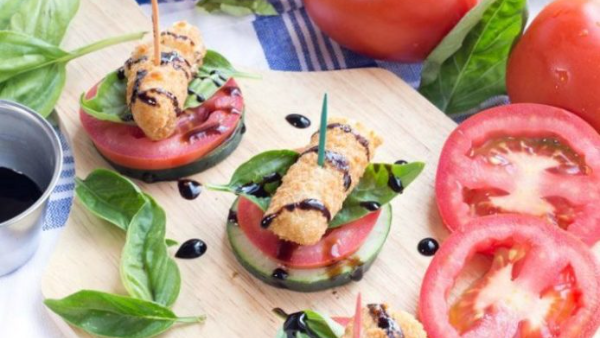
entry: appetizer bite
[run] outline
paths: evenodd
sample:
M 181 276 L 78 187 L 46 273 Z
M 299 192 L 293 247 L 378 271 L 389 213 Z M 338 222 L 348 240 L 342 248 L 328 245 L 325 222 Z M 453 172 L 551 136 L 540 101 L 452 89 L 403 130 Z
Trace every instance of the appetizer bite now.
M 333 118 L 325 121 L 323 159 L 323 166 L 319 165 L 319 148 L 320 134 L 313 135 L 308 145 L 300 151 L 285 150 L 269 151 L 258 155 L 239 167 L 228 185 L 205 185 L 210 189 L 230 192 L 239 196 L 230 211 L 227 224 L 228 237 L 237 260 L 254 276 L 273 286 L 306 292 L 321 290 L 360 280 L 376 258 L 390 231 L 392 214 L 389 202 L 416 178 L 425 166 L 421 163 L 386 164 L 370 162 L 383 141 L 376 133 L 357 122 L 342 118 Z
M 120 69 L 109 74 L 81 98 L 80 119 L 85 130 L 102 156 L 121 173 L 149 182 L 165 180 L 173 180 L 199 172 L 215 165 L 229 155 L 238 145 L 244 131 L 243 115 L 244 105 L 240 90 L 232 76 L 245 75 L 234 70 L 226 59 L 217 53 L 206 49 L 199 30 L 186 22 L 180 21 L 161 33 L 158 54 L 150 40 L 135 47 L 131 56 Z M 157 61 L 156 54 L 161 55 Z
M 349 318 L 337 317 L 332 318 L 320 313 L 309 310 L 294 313 L 289 315 L 279 308 L 273 311 L 285 319 L 283 326 L 277 334 L 277 338 L 299 337 L 326 338 L 336 337 L 341 338 L 428 338 L 423 326 L 413 315 L 403 311 L 393 311 L 388 304 L 369 304 L 363 308 L 359 296 L 354 317 Z

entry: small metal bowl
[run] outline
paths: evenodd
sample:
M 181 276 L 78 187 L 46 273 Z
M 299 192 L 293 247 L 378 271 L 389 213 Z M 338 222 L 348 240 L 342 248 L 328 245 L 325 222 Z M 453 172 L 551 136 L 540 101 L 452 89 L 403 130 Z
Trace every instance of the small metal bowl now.
M 49 198 L 61 175 L 63 153 L 59 139 L 51 125 L 42 117 L 27 107 L 8 101 L 0 100 L 0 167 L 6 167 L 22 173 L 31 178 L 43 192 L 42 196 L 30 207 L 22 213 L 7 221 L 0 223 L 0 276 L 10 273 L 22 266 L 33 256 L 39 244 L 39 240 L 46 213 Z

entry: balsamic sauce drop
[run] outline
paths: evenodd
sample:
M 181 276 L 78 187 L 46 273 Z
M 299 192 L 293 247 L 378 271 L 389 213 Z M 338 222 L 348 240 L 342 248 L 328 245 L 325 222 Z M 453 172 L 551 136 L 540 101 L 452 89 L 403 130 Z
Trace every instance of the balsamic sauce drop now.
M 233 224 L 238 225 L 238 223 L 237 212 L 233 210 L 230 210 L 228 216 L 228 222 Z
M 207 247 L 206 243 L 199 239 L 190 239 L 181 245 L 181 246 L 178 250 L 175 255 L 177 258 L 188 259 L 192 259 L 201 257 L 207 251 Z
M 42 192 L 38 185 L 30 178 L 24 174 L 4 167 L 0 167 L 0 223 L 7 221 L 22 213 L 30 207 L 42 196 Z
M 381 206 L 380 203 L 373 201 L 365 201 L 360 203 L 361 206 L 370 211 L 375 211 L 379 210 Z
M 283 328 L 285 334 L 287 338 L 297 338 L 297 333 L 301 333 L 311 338 L 317 338 L 318 336 L 313 333 L 310 329 L 306 323 L 306 314 L 303 312 L 298 312 L 289 315 L 284 323 Z
M 404 187 L 402 182 L 400 178 L 397 177 L 392 174 L 390 174 L 388 182 L 388 186 L 395 192 L 401 194 L 403 193 Z
M 425 256 L 433 256 L 437 252 L 439 248 L 439 244 L 435 239 L 431 238 L 425 238 L 419 242 L 417 248 L 419 252 L 420 253 Z
M 285 118 L 288 123 L 295 127 L 300 129 L 304 129 L 310 127 L 311 123 L 310 119 L 302 115 L 298 114 L 290 114 L 285 117 Z
M 287 279 L 289 275 L 287 271 L 281 268 L 278 268 L 274 270 L 272 274 L 272 277 L 279 280 L 285 280 Z
M 393 164 L 400 165 L 404 165 L 408 163 L 407 161 L 403 160 L 399 160 L 397 161 Z
M 363 265 L 359 265 L 358 267 L 357 265 L 350 275 L 350 278 L 351 280 L 356 282 L 361 281 L 364 276 L 364 269 Z
M 201 193 L 202 189 L 202 185 L 198 182 L 193 180 L 187 179 L 180 179 L 178 182 L 178 188 L 181 196 L 185 199 L 189 200 L 193 200 L 197 198 Z

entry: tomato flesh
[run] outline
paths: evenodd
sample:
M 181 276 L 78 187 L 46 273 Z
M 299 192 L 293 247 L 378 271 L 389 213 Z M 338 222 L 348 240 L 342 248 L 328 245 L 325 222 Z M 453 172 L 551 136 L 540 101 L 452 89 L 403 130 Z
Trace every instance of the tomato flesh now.
M 441 216 L 450 230 L 460 229 L 472 219 L 495 214 L 524 214 L 536 216 L 580 236 L 588 245 L 593 245 L 600 240 L 600 207 L 597 202 L 600 198 L 600 136 L 588 125 L 576 116 L 558 108 L 529 104 L 519 104 L 495 108 L 479 114 L 461 124 L 451 135 L 443 148 L 436 180 L 436 197 Z
M 261 227 L 261 223 L 264 213 L 257 205 L 245 198 L 240 197 L 238 204 L 238 224 L 244 233 L 256 247 L 260 249 L 266 256 L 277 260 L 287 267 L 303 269 L 317 268 L 331 265 L 348 257 L 358 250 L 363 244 L 375 225 L 381 211 L 371 212 L 362 218 L 337 228 L 328 231 L 318 243 L 310 246 L 301 246 L 281 240 L 270 231 Z
M 477 2 L 477 0 L 421 0 L 417 1 L 399 0 L 305 0 L 304 3 L 310 16 L 322 30 L 340 44 L 357 52 L 378 59 L 384 59 L 405 62 L 416 62 L 424 60 L 444 37 Z
M 112 162 L 128 168 L 146 170 L 158 170 L 176 168 L 193 162 L 203 157 L 219 146 L 232 135 L 241 120 L 241 116 L 244 106 L 243 98 L 235 81 L 231 78 L 221 89 L 199 107 L 187 110 L 178 120 L 177 132 L 169 138 L 159 141 L 153 141 L 147 138 L 138 126 L 99 120 L 80 110 L 80 118 L 82 125 L 100 153 Z M 94 87 L 87 93 L 86 97 L 93 97 L 98 89 Z
M 420 297 L 420 317 L 431 338 L 451 338 L 455 337 L 484 338 L 569 338 L 573 337 L 584 338 L 592 337 L 599 325 L 600 305 L 600 282 L 597 277 L 600 270 L 591 252 L 575 237 L 532 216 L 510 215 L 496 215 L 477 219 L 449 237 L 435 256 L 425 276 Z M 483 270 L 483 274 L 465 274 L 478 256 L 491 258 L 491 264 Z M 460 278 L 466 275 L 471 276 L 469 286 L 463 290 L 458 285 L 467 283 Z

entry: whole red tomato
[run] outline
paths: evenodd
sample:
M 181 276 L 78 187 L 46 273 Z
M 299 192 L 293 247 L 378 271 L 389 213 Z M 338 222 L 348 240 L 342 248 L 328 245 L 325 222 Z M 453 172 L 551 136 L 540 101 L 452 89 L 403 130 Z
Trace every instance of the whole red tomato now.
M 325 33 L 342 45 L 357 52 L 374 58 L 405 62 L 416 62 L 424 60 L 443 38 L 479 0 L 305 0 L 305 5 L 310 16 Z
M 572 111 L 592 125 L 598 132 L 600 129 L 600 0 L 559 0 L 546 7 L 534 21 L 514 50 L 509 60 L 507 78 L 508 92 L 512 102 L 542 103 L 559 107 Z

